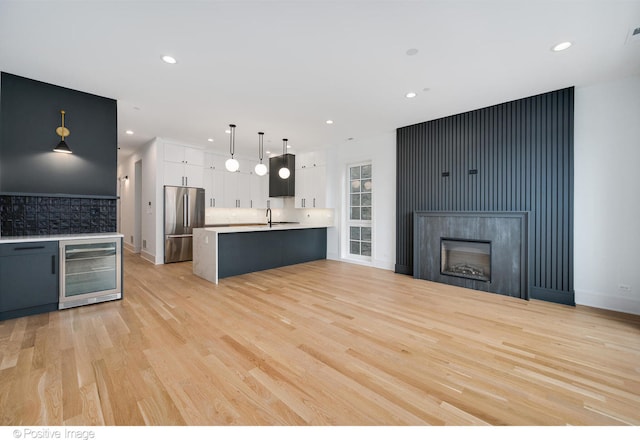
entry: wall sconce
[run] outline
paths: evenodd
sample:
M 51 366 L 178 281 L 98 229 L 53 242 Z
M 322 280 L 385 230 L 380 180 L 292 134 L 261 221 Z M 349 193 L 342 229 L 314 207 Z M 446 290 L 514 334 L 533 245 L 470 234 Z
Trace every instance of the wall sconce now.
M 65 141 L 65 137 L 69 136 L 70 132 L 64 125 L 65 111 L 61 109 L 62 121 L 62 125 L 56 128 L 56 133 L 61 136 L 61 140 L 58 144 L 53 150 L 53 151 L 57 152 L 70 154 L 72 152 L 68 146 Z

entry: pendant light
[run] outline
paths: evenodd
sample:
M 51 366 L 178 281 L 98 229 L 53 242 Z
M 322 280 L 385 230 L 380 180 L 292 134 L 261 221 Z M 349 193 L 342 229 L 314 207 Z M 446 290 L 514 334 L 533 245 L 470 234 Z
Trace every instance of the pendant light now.
M 62 123 L 61 127 L 56 127 L 56 133 L 61 136 L 61 140 L 58 144 L 52 151 L 56 152 L 71 154 L 72 152 L 68 146 L 65 141 L 65 137 L 69 136 L 70 132 L 64 125 L 65 110 L 61 110 L 60 112 L 62 116 Z
M 263 159 L 263 150 L 264 152 L 263 143 L 263 139 L 264 133 L 262 132 L 258 132 L 259 138 L 259 143 L 258 147 L 259 151 L 259 162 L 255 167 L 255 173 L 259 176 L 264 176 L 267 172 L 267 167 L 266 165 L 262 163 Z
M 282 162 L 283 162 L 282 166 L 279 170 L 278 175 L 283 179 L 288 179 L 290 175 L 290 171 L 287 167 L 286 148 L 288 139 L 283 139 L 283 149 Z
M 235 129 L 236 125 L 230 123 L 230 150 L 231 158 L 226 161 L 225 164 L 226 169 L 231 172 L 236 172 L 239 168 L 239 162 L 234 158 L 235 142 Z

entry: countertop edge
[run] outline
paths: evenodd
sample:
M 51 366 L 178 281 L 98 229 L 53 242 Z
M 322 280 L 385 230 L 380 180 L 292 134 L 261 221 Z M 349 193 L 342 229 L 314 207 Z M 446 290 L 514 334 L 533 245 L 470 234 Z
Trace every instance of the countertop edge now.
M 0 237 L 0 244 L 24 243 L 29 242 L 56 241 L 71 240 L 81 240 L 99 238 L 122 238 L 125 236 L 120 233 L 93 233 L 89 234 L 57 234 L 49 235 L 27 236 L 10 236 Z
M 226 233 L 253 232 L 265 232 L 282 230 L 305 229 L 328 228 L 333 227 L 333 225 L 311 224 L 282 224 L 278 225 L 274 225 L 270 228 L 268 225 L 260 226 L 231 226 L 215 227 L 195 228 L 194 232 L 199 229 L 209 232 Z

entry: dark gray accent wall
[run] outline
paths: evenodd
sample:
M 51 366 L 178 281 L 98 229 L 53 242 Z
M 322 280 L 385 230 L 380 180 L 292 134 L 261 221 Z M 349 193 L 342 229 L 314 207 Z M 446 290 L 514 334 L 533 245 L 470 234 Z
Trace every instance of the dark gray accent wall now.
M 396 272 L 413 274 L 413 216 L 415 211 L 529 211 L 529 293 L 529 297 L 567 304 L 574 304 L 573 271 L 573 139 L 574 91 L 573 87 L 397 129 L 397 189 Z
M 34 193 L 106 196 L 117 197 L 117 104 L 115 100 L 41 82 L 2 72 L 0 78 L 0 193 Z M 66 140 L 74 154 L 62 154 L 51 151 L 61 141 L 55 130 L 62 124 L 60 110 L 66 110 L 65 125 L 70 131 L 70 135 Z

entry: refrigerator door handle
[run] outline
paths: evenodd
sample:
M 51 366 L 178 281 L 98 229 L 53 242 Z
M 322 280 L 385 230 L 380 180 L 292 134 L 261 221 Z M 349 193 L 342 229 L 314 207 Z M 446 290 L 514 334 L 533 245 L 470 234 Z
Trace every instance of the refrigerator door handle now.
M 187 196 L 185 193 L 183 196 L 183 213 L 182 211 L 183 217 L 183 224 L 186 228 L 187 224 Z
M 188 192 L 186 195 L 186 202 L 187 200 L 186 209 L 186 220 L 187 218 L 186 225 L 187 227 L 191 227 L 190 205 L 190 198 Z

